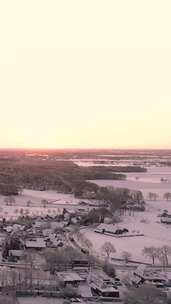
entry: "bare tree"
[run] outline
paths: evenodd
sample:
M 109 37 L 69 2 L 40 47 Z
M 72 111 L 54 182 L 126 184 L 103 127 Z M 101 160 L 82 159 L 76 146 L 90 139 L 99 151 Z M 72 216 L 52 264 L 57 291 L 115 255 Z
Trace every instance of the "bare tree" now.
M 28 200 L 26 204 L 27 207 L 30 207 L 32 205 L 32 201 L 30 200 Z
M 45 199 L 44 199 L 40 201 L 42 202 L 41 203 L 44 208 L 46 208 L 46 207 L 48 203 L 49 202 Z
M 163 198 L 168 201 L 171 200 L 171 193 L 170 192 L 166 192 L 165 194 L 164 192 Z
M 31 252 L 25 252 L 22 257 L 22 258 L 25 263 L 25 284 L 26 286 L 29 281 L 31 287 L 32 289 L 33 279 L 33 273 L 35 258 L 35 254 Z
M 89 239 L 85 238 L 84 243 L 86 247 L 90 250 L 92 249 L 93 245 L 91 241 Z
M 15 198 L 13 196 L 9 196 L 4 199 L 4 200 L 6 204 L 7 205 L 11 206 L 15 204 Z
M 116 251 L 115 247 L 109 242 L 105 242 L 102 246 L 101 248 L 102 252 L 104 252 L 109 260 L 111 253 L 115 253 Z
M 167 245 L 165 245 L 159 248 L 158 249 L 158 259 L 162 262 L 163 266 L 167 266 L 169 265 L 168 256 L 171 256 L 171 247 Z
M 24 209 L 22 207 L 19 212 L 22 217 L 24 213 Z
M 158 194 L 153 192 L 149 192 L 147 197 L 149 200 L 156 201 L 158 198 Z
M 159 253 L 158 252 L 158 248 L 152 246 L 150 247 L 144 247 L 143 251 L 142 249 L 142 254 L 147 257 L 151 259 L 152 261 L 153 266 L 155 263 L 155 259 L 158 258 Z
M 24 188 L 23 187 L 19 187 L 19 188 L 18 192 L 20 196 L 23 194 Z
M 132 255 L 130 252 L 124 251 L 122 253 L 122 258 L 124 259 L 125 263 L 129 263 L 127 262 L 131 259 Z

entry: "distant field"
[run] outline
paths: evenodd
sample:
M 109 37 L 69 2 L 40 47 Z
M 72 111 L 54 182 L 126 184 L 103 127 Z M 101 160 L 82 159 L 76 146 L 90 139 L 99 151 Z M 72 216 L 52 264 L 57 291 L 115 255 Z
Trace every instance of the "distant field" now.
M 74 198 L 74 196 L 70 194 L 66 194 L 58 193 L 54 191 L 37 191 L 25 189 L 22 194 L 23 195 L 14 196 L 15 202 L 12 206 L 7 206 L 5 201 L 5 197 L 1 195 L 0 196 L 0 218 L 4 217 L 8 219 L 16 218 L 17 217 L 22 214 L 29 215 L 31 216 L 38 215 L 42 216 L 47 214 L 52 215 L 59 214 L 63 211 L 63 207 L 59 205 L 73 206 L 71 207 L 74 208 L 74 205 L 77 206 L 79 199 Z M 42 203 L 40 202 L 44 199 L 48 201 L 46 208 L 44 208 Z M 28 201 L 32 201 L 29 207 L 27 207 L 27 203 Z
M 140 190 L 142 191 L 145 197 L 146 197 L 149 192 L 154 192 L 158 194 L 161 200 L 163 198 L 163 194 L 166 192 L 171 192 L 171 167 L 155 167 L 153 168 L 148 168 L 148 169 L 147 173 L 127 173 L 126 176 L 127 176 L 126 180 L 114 180 L 116 181 L 108 180 L 94 180 L 93 182 L 99 185 L 100 186 L 109 186 L 125 188 L 131 189 Z M 165 177 L 164 178 L 169 178 L 169 182 L 161 182 L 161 178 Z M 136 179 L 138 176 L 138 180 Z

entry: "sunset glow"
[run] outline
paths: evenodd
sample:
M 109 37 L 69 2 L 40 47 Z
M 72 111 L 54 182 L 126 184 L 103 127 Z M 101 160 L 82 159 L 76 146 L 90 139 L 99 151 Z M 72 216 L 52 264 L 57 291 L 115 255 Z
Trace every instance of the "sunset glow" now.
M 1 111 L 0 126 L 0 148 L 71 148 L 171 148 L 171 121 L 171 20 L 170 16 L 171 0 L 123 0 L 119 1 L 111 0 L 28 0 L 7 0 L 0 2 L 0 81 L 1 85 L 0 94 Z

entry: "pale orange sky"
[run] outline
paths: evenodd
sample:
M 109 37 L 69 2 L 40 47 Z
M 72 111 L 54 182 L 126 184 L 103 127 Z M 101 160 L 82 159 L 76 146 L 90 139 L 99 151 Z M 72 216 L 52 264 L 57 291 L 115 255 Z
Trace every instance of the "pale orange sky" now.
M 130 148 L 171 148 L 171 20 L 170 16 L 171 8 L 171 0 L 161 0 L 10 0 L 0 0 L 0 101 L 1 105 L 0 128 L 0 147 L 61 148 L 69 147 Z

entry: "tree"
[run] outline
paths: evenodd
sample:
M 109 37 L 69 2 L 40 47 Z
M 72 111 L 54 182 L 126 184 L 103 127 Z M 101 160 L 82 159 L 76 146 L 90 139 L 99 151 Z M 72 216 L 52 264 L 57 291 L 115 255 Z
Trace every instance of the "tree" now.
M 43 253 L 43 255 L 46 261 L 46 264 L 51 273 L 54 273 L 55 269 L 60 266 L 64 266 L 70 263 L 72 263 L 72 261 L 83 256 L 82 254 L 72 247 L 68 246 L 67 246 L 63 248 L 58 248 L 54 250 L 52 249 L 46 249 Z
M 24 209 L 22 208 L 21 207 L 20 212 L 19 210 L 21 217 L 24 213 Z
M 166 304 L 166 300 L 161 297 L 161 291 L 152 285 L 148 284 L 144 284 L 146 285 L 143 285 L 138 288 L 132 288 L 128 291 L 130 292 L 125 293 L 125 299 L 124 304 Z
M 122 253 L 122 258 L 124 259 L 125 263 L 129 263 L 128 262 L 130 259 L 132 255 L 130 252 L 124 251 Z
M 107 261 L 105 261 L 105 263 L 103 265 L 103 271 L 109 276 L 113 278 L 116 276 L 116 272 L 113 264 L 111 264 Z
M 158 197 L 158 194 L 157 193 L 149 192 L 148 195 L 148 199 L 154 201 L 156 201 Z
M 2 251 L 2 255 L 4 259 L 7 259 L 9 255 L 9 250 L 19 250 L 23 248 L 22 242 L 21 241 L 19 237 L 13 234 L 14 235 L 11 235 L 5 238 L 4 243 L 3 241 Z
M 9 196 L 4 199 L 4 201 L 7 203 L 5 204 L 11 206 L 15 204 L 15 198 L 13 196 Z
M 115 247 L 109 242 L 105 242 L 102 246 L 101 248 L 102 252 L 103 252 L 107 255 L 107 259 L 109 259 L 111 254 L 111 253 L 115 253 L 116 251 Z
M 26 204 L 27 207 L 30 207 L 32 205 L 32 201 L 30 200 L 28 200 Z
M 107 208 L 103 207 L 101 208 L 95 209 L 91 209 L 88 213 L 88 214 L 82 216 L 81 223 L 82 224 L 84 225 L 96 223 L 100 223 L 104 222 L 104 218 L 107 217 L 111 217 L 112 215 L 112 214 Z
M 145 200 L 144 199 L 142 192 L 138 190 L 133 190 L 135 191 L 131 191 L 130 194 L 130 195 L 133 201 L 137 201 L 135 202 L 140 203 Z
M 20 196 L 23 194 L 24 188 L 23 187 L 19 187 L 18 192 Z
M 171 200 L 171 193 L 169 192 L 164 193 L 164 196 L 163 196 L 165 200 L 168 200 L 166 201 Z
M 123 202 L 128 200 L 130 193 L 130 192 L 128 189 L 124 188 L 114 188 L 110 186 L 108 187 L 102 187 L 100 188 L 99 199 L 103 200 L 105 202 L 109 205 L 110 209 L 112 212 L 113 213 L 120 209 L 122 205 Z
M 46 208 L 46 207 L 48 203 L 49 202 L 45 199 L 44 199 L 40 201 L 42 202 L 41 203 L 44 208 Z
M 158 249 L 158 259 L 162 262 L 163 266 L 168 266 L 169 262 L 168 261 L 168 256 L 170 256 L 171 254 L 171 247 L 167 245 L 165 245 L 159 248 Z
M 93 246 L 92 242 L 88 239 L 86 238 L 85 237 L 84 242 L 85 246 L 90 250 Z
M 25 284 L 26 286 L 29 281 L 29 284 L 32 288 L 33 278 L 33 271 L 35 259 L 35 254 L 31 252 L 24 252 L 24 253 L 22 257 L 22 258 L 25 263 L 25 276 L 24 281 L 25 279 Z M 29 269 L 28 267 L 29 265 Z
M 152 259 L 152 263 L 154 266 L 155 262 L 155 259 L 158 258 L 158 253 L 159 255 L 158 250 L 158 248 L 152 246 L 150 247 L 144 247 L 143 251 L 142 249 L 142 254 L 147 257 L 151 259 Z

